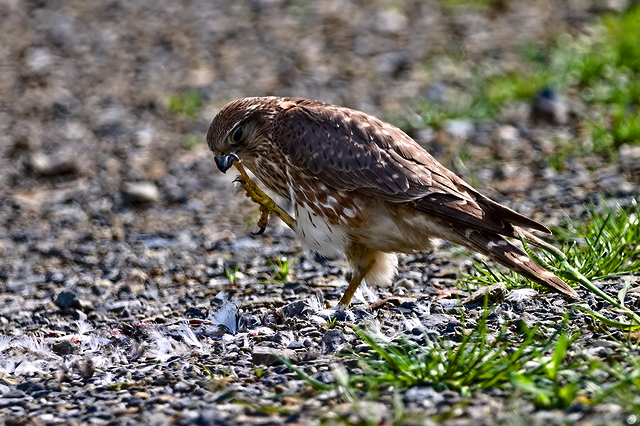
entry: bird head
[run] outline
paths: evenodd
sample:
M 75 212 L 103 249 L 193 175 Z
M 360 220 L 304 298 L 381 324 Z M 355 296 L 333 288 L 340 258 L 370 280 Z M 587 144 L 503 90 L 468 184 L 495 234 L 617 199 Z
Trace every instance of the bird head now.
M 270 129 L 270 119 L 273 115 L 270 106 L 272 98 L 244 98 L 232 102 L 223 107 L 213 120 L 207 134 L 207 141 L 208 145 L 215 155 L 215 161 L 218 169 L 224 173 L 232 166 L 234 162 L 242 160 L 249 161 L 256 157 L 260 146 L 267 139 Z

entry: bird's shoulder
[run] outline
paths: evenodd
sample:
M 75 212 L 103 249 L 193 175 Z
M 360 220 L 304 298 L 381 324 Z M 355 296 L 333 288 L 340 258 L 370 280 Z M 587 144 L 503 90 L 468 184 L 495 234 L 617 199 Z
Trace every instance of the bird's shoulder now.
M 294 154 L 316 152 L 328 161 L 351 157 L 356 160 L 350 167 L 362 168 L 374 166 L 374 163 L 396 163 L 409 170 L 416 167 L 426 166 L 425 171 L 440 166 L 430 154 L 401 129 L 364 112 L 315 100 L 299 98 L 283 98 L 273 122 L 273 129 L 279 143 Z M 342 166 L 343 162 L 338 162 L 337 166 Z

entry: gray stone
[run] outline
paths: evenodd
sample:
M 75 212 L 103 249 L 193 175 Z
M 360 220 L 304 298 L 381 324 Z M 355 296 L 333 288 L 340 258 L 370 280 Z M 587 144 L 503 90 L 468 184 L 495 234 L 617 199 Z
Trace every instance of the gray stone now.
M 444 401 L 444 396 L 430 387 L 425 387 L 417 386 L 411 388 L 407 390 L 404 396 L 404 401 L 408 404 L 412 403 L 425 408 L 430 408 L 434 407 L 439 403 Z
M 447 133 L 452 137 L 456 139 L 465 140 L 470 138 L 473 133 L 475 128 L 473 123 L 469 120 L 461 119 L 452 119 L 448 120 L 444 123 L 444 127 Z
M 534 122 L 546 122 L 555 125 L 565 124 L 568 119 L 568 109 L 564 98 L 558 94 L 554 89 L 546 88 L 535 94 L 531 107 L 531 116 Z
M 260 346 L 254 346 L 252 353 L 252 361 L 254 365 L 275 365 L 282 364 L 282 359 L 287 359 L 297 363 L 299 357 L 295 351 L 287 349 L 279 349 Z
M 47 156 L 41 153 L 36 153 L 31 156 L 30 163 L 31 169 L 36 173 L 42 176 L 49 177 L 64 175 L 71 175 L 79 173 L 79 167 L 75 159 L 64 159 Z
M 490 286 L 482 287 L 475 291 L 468 297 L 462 300 L 462 304 L 467 305 L 478 303 L 483 303 L 485 296 L 488 300 L 488 303 L 497 302 L 504 300 L 507 291 L 504 283 L 500 282 Z
M 288 318 L 300 316 L 307 310 L 309 309 L 308 304 L 304 301 L 296 301 L 284 306 L 281 308 L 284 316 Z
M 347 342 L 347 339 L 344 333 L 340 330 L 334 329 L 329 330 L 323 335 L 322 340 L 325 345 L 327 353 L 334 353 L 340 351 L 344 345 L 345 342 Z
M 148 182 L 128 182 L 124 184 L 122 191 L 123 199 L 126 204 L 140 204 L 153 203 L 158 201 L 160 197 L 160 194 L 155 184 Z

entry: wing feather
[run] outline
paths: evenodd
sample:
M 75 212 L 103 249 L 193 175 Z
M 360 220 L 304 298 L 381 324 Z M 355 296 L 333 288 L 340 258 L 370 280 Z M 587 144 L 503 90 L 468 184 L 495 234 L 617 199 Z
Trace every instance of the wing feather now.
M 316 101 L 297 99 L 291 99 L 286 108 L 278 113 L 273 123 L 273 134 L 278 135 L 275 141 L 286 155 L 300 167 L 328 186 L 343 191 L 354 191 L 371 196 L 380 197 L 389 202 L 408 205 L 423 212 L 484 230 L 515 237 L 512 224 L 549 232 L 546 227 L 485 197 L 441 165 L 426 151 L 400 129 L 361 112 Z

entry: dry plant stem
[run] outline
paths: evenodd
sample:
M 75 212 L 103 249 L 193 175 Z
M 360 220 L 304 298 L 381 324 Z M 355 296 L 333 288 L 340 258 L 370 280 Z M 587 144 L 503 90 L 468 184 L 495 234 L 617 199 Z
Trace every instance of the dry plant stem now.
M 250 179 L 240 161 L 233 162 L 233 164 L 241 175 L 236 179 L 240 183 L 240 187 L 245 190 L 246 194 L 253 201 L 260 205 L 261 215 L 258 225 L 263 232 L 268 223 L 268 215 L 273 214 L 278 217 L 293 230 L 295 230 L 296 221 L 273 200 L 265 193 Z

